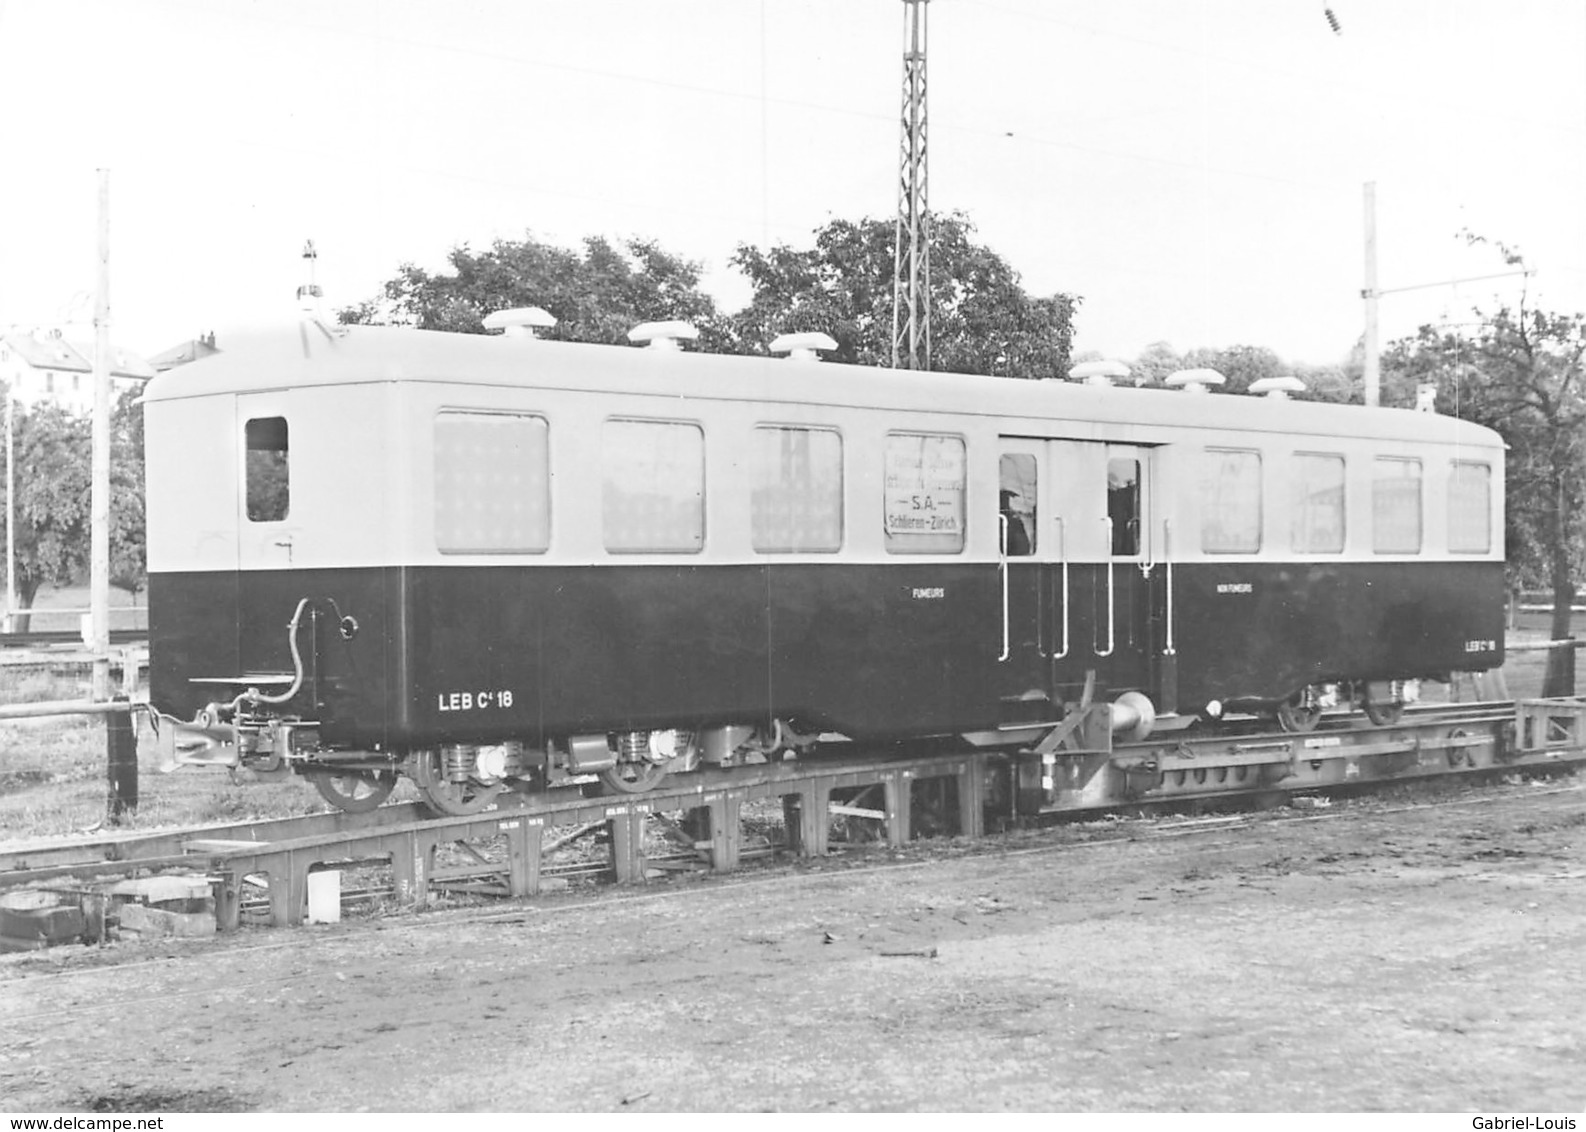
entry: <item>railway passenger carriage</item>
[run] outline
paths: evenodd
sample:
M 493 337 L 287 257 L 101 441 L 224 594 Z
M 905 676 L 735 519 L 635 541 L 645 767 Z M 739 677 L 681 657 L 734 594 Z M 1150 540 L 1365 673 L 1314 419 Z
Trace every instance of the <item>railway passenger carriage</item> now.
M 1137 732 L 1252 710 L 1305 729 L 1325 705 L 1355 699 L 1385 722 L 1421 680 L 1502 663 L 1502 445 L 1493 432 L 1441 415 L 1235 396 L 901 372 L 809 362 L 358 327 L 261 337 L 155 379 L 146 395 L 152 691 L 171 758 L 306 773 L 344 809 L 374 805 L 405 772 L 438 809 L 467 813 L 509 788 L 540 789 L 601 775 L 614 789 L 647 790 L 666 772 L 800 751 L 824 733 L 862 741 L 962 737 L 981 745 L 1028 745 L 1089 703 L 1117 703 L 1116 726 Z

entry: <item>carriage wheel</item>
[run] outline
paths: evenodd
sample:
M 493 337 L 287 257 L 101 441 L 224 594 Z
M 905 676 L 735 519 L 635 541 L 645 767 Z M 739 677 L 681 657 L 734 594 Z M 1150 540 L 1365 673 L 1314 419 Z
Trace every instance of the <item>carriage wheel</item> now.
M 397 783 L 398 777 L 394 771 L 348 771 L 344 772 L 315 772 L 310 775 L 314 785 L 322 797 L 334 807 L 347 813 L 364 813 L 374 810 L 386 800 Z
M 448 781 L 444 775 L 441 751 L 432 749 L 415 753 L 412 759 L 410 772 L 421 795 L 428 806 L 439 814 L 449 816 L 465 816 L 481 812 L 495 804 L 497 797 L 509 788 L 504 784 L 487 785 L 471 781 L 457 783 Z
M 1394 701 L 1379 703 L 1372 700 L 1368 694 L 1364 699 L 1362 705 L 1368 720 L 1376 726 L 1393 726 L 1400 722 L 1403 714 L 1404 706 L 1402 702 Z
M 1323 713 L 1320 707 L 1306 702 L 1304 692 L 1278 703 L 1276 713 L 1277 721 L 1281 730 L 1290 733 L 1306 733 L 1314 730 Z
M 613 793 L 642 794 L 653 790 L 665 779 L 667 772 L 663 766 L 647 762 L 624 762 L 601 772 L 601 779 Z

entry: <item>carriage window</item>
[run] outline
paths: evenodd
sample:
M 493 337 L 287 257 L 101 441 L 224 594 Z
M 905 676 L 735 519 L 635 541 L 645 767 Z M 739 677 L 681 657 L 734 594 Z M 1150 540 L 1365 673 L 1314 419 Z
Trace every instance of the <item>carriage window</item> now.
M 247 518 L 255 522 L 276 522 L 286 519 L 290 506 L 290 493 L 288 427 L 284 417 L 249 419 L 245 425 L 245 493 Z
M 1491 473 L 1489 464 L 1457 461 L 1453 465 L 1449 484 L 1448 511 L 1449 551 L 1456 553 L 1488 553 L 1491 549 Z
M 704 444 L 702 428 L 691 423 L 611 419 L 604 423 L 602 434 L 603 525 L 605 549 L 619 553 L 688 553 L 701 551 L 704 539 Z
M 1141 538 L 1141 477 L 1140 462 L 1133 458 L 1114 457 L 1109 459 L 1107 475 L 1107 512 L 1111 528 L 1111 553 L 1115 556 L 1135 556 L 1140 554 Z
M 1030 453 L 1006 453 L 1000 457 L 1000 490 L 999 507 L 1001 516 L 1006 524 L 1003 529 L 1004 553 L 1011 558 L 1034 554 L 1036 535 L 1037 469 L 1036 457 Z
M 534 415 L 455 411 L 439 411 L 434 424 L 434 513 L 436 548 L 443 553 L 538 553 L 548 550 L 550 531 L 548 425 L 545 419 Z
M 759 552 L 834 552 L 841 548 L 843 519 L 842 498 L 843 473 L 841 436 L 833 430 L 767 426 L 755 427 L 751 452 L 751 536 L 753 549 Z
M 1343 456 L 1297 452 L 1294 457 L 1291 501 L 1292 545 L 1295 551 L 1313 553 L 1340 553 L 1345 547 L 1345 462 Z
M 1373 481 L 1373 550 L 1378 553 L 1412 554 L 1420 552 L 1422 535 L 1421 524 L 1421 465 L 1420 460 L 1379 456 L 1375 461 Z
M 954 436 L 896 433 L 887 435 L 885 448 L 884 527 L 886 549 L 891 553 L 960 553 L 964 547 L 965 447 L 963 439 Z
M 1209 553 L 1254 553 L 1260 550 L 1262 534 L 1262 471 L 1260 454 L 1256 451 L 1209 448 L 1204 452 L 1201 483 L 1202 515 L 1201 531 L 1202 551 Z

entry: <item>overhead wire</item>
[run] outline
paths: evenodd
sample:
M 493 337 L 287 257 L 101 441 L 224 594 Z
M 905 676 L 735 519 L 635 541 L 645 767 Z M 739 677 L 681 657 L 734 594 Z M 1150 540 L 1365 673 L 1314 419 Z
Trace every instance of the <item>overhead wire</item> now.
M 894 123 L 893 113 L 820 100 L 771 94 L 768 72 L 769 40 L 766 3 L 761 0 L 758 32 L 760 67 L 756 91 L 538 57 L 512 49 L 448 43 L 329 22 L 276 16 L 270 9 L 222 9 L 185 0 L 161 0 L 164 6 L 214 19 L 262 23 L 306 33 L 352 37 L 429 53 L 444 53 L 602 81 L 636 85 L 698 97 L 753 103 L 759 111 L 760 193 L 758 216 L 754 211 L 658 204 L 653 198 L 619 193 L 593 193 L 541 181 L 468 172 L 422 160 L 391 161 L 391 170 L 432 178 L 669 215 L 720 219 L 725 215 L 744 220 L 768 242 L 773 231 L 802 232 L 805 226 L 771 214 L 772 157 L 769 140 L 770 110 L 776 107 L 870 123 Z M 940 111 L 933 114 L 933 133 L 991 139 L 1028 150 L 1062 150 L 1149 167 L 1179 169 L 1195 174 L 1205 182 L 1227 180 L 1287 186 L 1308 194 L 1331 194 L 1356 185 L 1354 179 L 1313 174 L 1287 175 L 1268 169 L 1239 168 L 1213 162 L 1204 140 L 1198 161 L 1019 130 Z M 1032 12 L 989 0 L 952 0 L 959 4 L 1024 20 L 1071 28 L 1082 33 L 1260 73 L 1280 75 L 1292 83 L 1294 72 L 1242 54 L 1214 51 L 1205 34 L 1196 48 L 1111 29 L 1093 27 L 1046 12 Z M 263 146 L 345 161 L 347 156 L 302 143 L 285 144 L 238 138 L 233 144 L 246 148 Z M 999 194 L 1033 201 L 1044 196 L 1044 189 L 1018 181 L 999 186 Z M 1107 118 L 1077 118 L 1075 125 L 1095 125 Z M 1113 265 L 1112 270 L 1130 270 L 1128 265 Z M 6 1 L 0 0 L 0 18 Z

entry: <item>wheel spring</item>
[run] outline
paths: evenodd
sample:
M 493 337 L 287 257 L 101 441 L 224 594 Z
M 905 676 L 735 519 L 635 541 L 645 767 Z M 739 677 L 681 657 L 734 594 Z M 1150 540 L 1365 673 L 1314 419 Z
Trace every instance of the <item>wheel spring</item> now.
M 476 748 L 468 745 L 451 745 L 443 748 L 443 773 L 447 781 L 455 783 L 465 783 L 476 773 Z
M 618 747 L 620 760 L 630 762 L 647 761 L 649 753 L 649 731 L 631 731 L 618 734 Z

